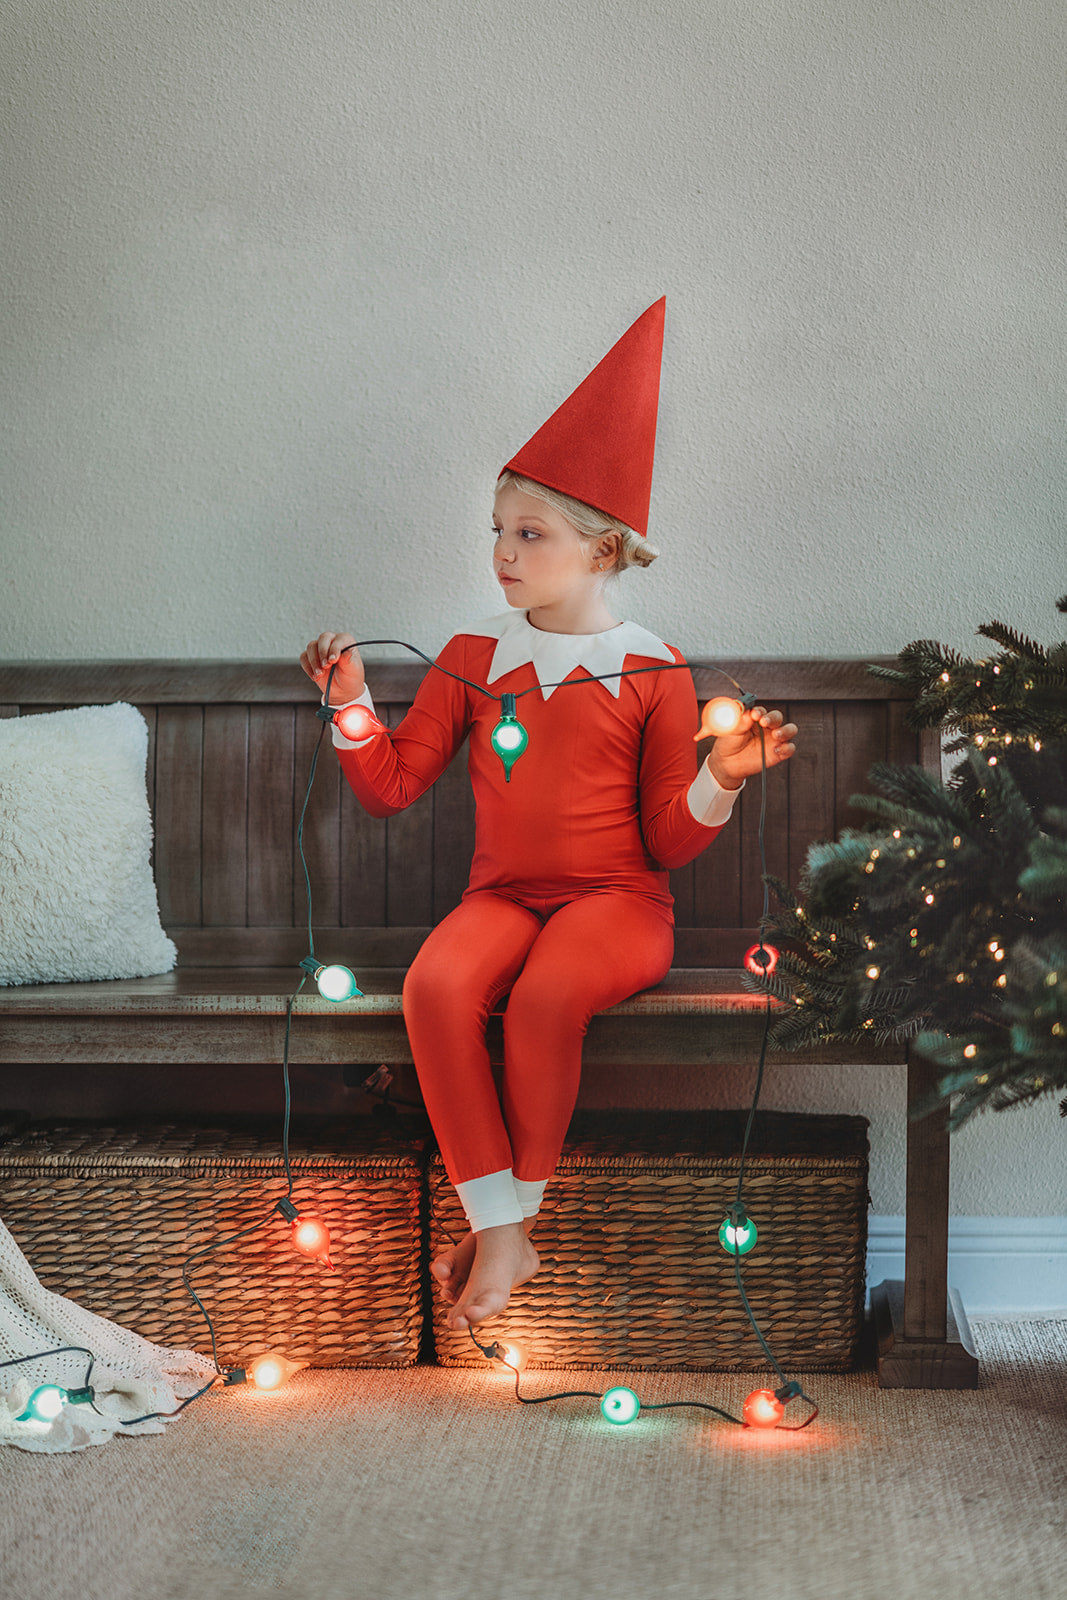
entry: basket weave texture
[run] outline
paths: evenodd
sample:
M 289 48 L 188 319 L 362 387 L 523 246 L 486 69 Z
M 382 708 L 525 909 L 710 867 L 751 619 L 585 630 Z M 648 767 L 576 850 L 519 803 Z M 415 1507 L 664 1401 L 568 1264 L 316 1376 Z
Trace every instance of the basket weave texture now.
M 718 1242 L 718 1229 L 735 1197 L 745 1116 L 720 1112 L 576 1118 L 533 1234 L 542 1269 L 531 1282 L 515 1290 L 505 1313 L 478 1326 L 480 1343 L 503 1337 L 523 1345 L 530 1367 L 583 1369 L 770 1370 L 737 1293 L 734 1261 Z M 745 1166 L 743 1199 L 758 1228 L 758 1244 L 740 1263 L 749 1304 L 777 1361 L 794 1370 L 844 1371 L 855 1364 L 863 1319 L 867 1218 L 868 1124 L 862 1117 L 767 1115 L 757 1117 Z M 437 1154 L 429 1165 L 431 1253 L 435 1255 L 467 1230 L 463 1214 Z M 445 1327 L 446 1307 L 435 1298 L 434 1332 L 438 1362 L 448 1366 L 484 1364 L 469 1335 Z
M 294 1204 L 326 1222 L 335 1272 L 298 1254 L 290 1243 L 290 1225 L 273 1208 L 287 1190 L 278 1122 L 260 1128 L 246 1119 L 238 1126 L 196 1126 L 174 1123 L 32 1125 L 0 1144 L 0 1213 L 40 1279 L 49 1288 L 161 1345 L 211 1351 L 207 1324 L 182 1282 L 182 1267 L 193 1251 L 262 1222 L 262 1226 L 189 1265 L 189 1276 L 215 1325 L 220 1363 L 241 1363 L 269 1349 L 316 1366 L 407 1366 L 417 1359 L 421 1329 L 420 1252 L 421 1150 L 370 1125 L 334 1121 L 327 1127 L 294 1128 L 289 1144 Z

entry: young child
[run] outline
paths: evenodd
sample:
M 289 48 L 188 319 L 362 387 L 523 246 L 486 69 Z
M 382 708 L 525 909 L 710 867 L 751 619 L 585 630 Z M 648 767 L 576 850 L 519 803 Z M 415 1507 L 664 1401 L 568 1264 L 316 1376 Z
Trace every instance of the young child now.
M 510 610 L 455 635 L 438 656 L 439 665 L 498 694 L 531 690 L 516 705 L 530 742 L 509 775 L 489 741 L 502 712 L 499 701 L 431 668 L 408 714 L 395 730 L 355 744 L 332 730 L 345 776 L 370 815 L 386 817 L 411 804 L 437 779 L 469 733 L 469 768 L 476 805 L 476 842 L 469 883 L 459 906 L 430 932 L 403 986 L 405 1019 L 424 1102 L 469 1223 L 470 1234 L 432 1264 L 454 1328 L 466 1329 L 503 1310 L 513 1288 L 534 1276 L 540 1263 L 529 1236 L 577 1099 L 584 1033 L 593 1014 L 663 980 L 673 957 L 673 920 L 667 870 L 695 859 L 729 819 L 737 789 L 760 769 L 763 738 L 768 768 L 792 756 L 797 728 L 759 707 L 745 714 L 736 734 L 719 737 L 698 773 L 694 743 L 698 717 L 693 681 L 687 671 L 663 670 L 590 681 L 602 673 L 683 661 L 682 655 L 636 624 L 615 620 L 607 584 L 629 565 L 648 565 L 656 553 L 646 543 L 664 315 L 663 300 L 649 309 L 503 471 L 497 485 L 493 522 L 493 569 Z M 300 664 L 322 689 L 335 663 L 330 703 L 372 705 L 352 635 L 327 631 L 307 645 Z M 498 1097 L 485 1044 L 487 1016 L 506 994 L 504 1083 Z

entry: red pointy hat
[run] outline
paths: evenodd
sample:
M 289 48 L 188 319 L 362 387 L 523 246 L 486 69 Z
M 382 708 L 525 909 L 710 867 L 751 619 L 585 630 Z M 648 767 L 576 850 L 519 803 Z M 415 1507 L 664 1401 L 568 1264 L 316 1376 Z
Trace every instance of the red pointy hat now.
M 647 533 L 656 430 L 665 311 L 665 296 L 645 311 L 570 396 L 504 467 L 610 514 L 645 537 Z

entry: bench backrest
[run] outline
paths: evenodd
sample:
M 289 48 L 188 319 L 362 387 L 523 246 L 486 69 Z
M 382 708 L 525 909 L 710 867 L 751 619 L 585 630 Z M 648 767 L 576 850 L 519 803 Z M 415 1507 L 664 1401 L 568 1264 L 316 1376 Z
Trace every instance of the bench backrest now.
M 155 830 L 154 865 L 162 919 L 186 966 L 291 965 L 307 952 L 307 902 L 294 836 L 322 723 L 314 716 L 316 693 L 294 664 L 277 662 L 129 661 L 0 666 L 0 717 L 118 701 L 135 703 L 147 720 L 150 737 L 147 783 Z M 465 885 L 473 846 L 473 809 L 463 750 L 431 791 L 405 812 L 386 821 L 367 818 L 343 781 L 326 737 L 304 823 L 304 843 L 314 900 L 315 948 L 324 958 L 375 966 L 405 966 L 433 925 L 456 905 Z M 904 725 L 905 698 L 896 686 L 870 675 L 857 660 L 725 660 L 692 664 L 700 701 L 724 691 L 724 679 L 706 668 L 718 666 L 802 728 L 797 754 L 768 784 L 766 843 L 769 872 L 796 885 L 809 846 L 863 820 L 847 804 L 876 760 L 940 765 L 938 733 L 917 735 Z M 727 830 L 695 863 L 671 874 L 676 906 L 676 966 L 733 967 L 754 939 L 763 899 L 757 836 L 760 801 L 758 780 L 749 784 Z M 394 727 L 409 706 L 426 668 L 405 664 L 368 666 L 368 679 L 383 721 Z

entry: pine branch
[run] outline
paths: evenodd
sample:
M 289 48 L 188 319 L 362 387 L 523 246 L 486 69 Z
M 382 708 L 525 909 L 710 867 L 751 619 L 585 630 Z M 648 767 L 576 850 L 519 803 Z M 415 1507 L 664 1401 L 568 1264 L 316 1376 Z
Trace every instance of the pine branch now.
M 977 633 L 1000 644 L 1011 653 L 1023 657 L 1037 665 L 1046 665 L 1048 660 L 1048 652 L 1037 643 L 996 621 L 978 626 Z

